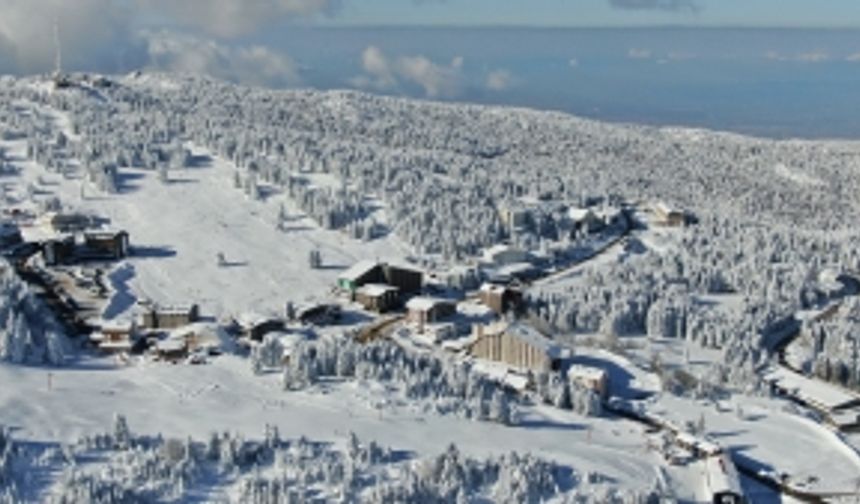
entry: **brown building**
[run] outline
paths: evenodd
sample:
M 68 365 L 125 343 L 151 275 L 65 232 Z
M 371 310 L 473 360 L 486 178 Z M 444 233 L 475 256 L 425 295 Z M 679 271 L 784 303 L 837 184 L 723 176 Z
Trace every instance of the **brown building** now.
M 129 236 L 127 232 L 123 231 L 117 232 L 109 232 L 87 233 L 84 236 L 84 242 L 83 246 L 79 252 L 83 259 L 91 258 L 96 259 L 112 259 L 117 260 L 128 256 L 129 250 Z
M 400 293 L 398 288 L 387 284 L 367 284 L 357 289 L 355 293 L 355 300 L 368 310 L 383 313 L 400 307 Z
M 560 348 L 530 326 L 519 323 L 508 324 L 503 322 L 487 325 L 473 325 L 473 336 L 474 340 L 469 347 L 469 353 L 474 357 L 502 363 L 522 371 L 528 371 L 539 372 L 557 370 L 561 363 L 562 352 Z
M 688 218 L 687 214 L 681 210 L 673 208 L 662 202 L 659 202 L 653 206 L 653 210 L 657 223 L 665 226 L 676 227 L 681 227 L 687 224 Z
M 383 271 L 386 283 L 397 288 L 403 294 L 412 294 L 420 291 L 423 283 L 423 272 L 409 267 L 403 266 L 384 264 Z
M 199 320 L 199 307 L 195 304 L 192 305 L 163 307 L 155 305 L 142 305 L 142 310 L 140 313 L 140 326 L 147 329 L 173 329 L 185 326 L 195 322 Z
M 407 312 L 407 320 L 422 327 L 427 324 L 434 323 L 456 314 L 456 305 L 454 301 L 443 299 L 427 297 L 414 297 L 406 304 Z
M 595 367 L 579 365 L 573 365 L 568 369 L 567 376 L 571 384 L 591 390 L 598 394 L 603 398 L 607 398 L 609 391 L 609 376 L 606 370 Z
M 479 298 L 483 304 L 490 308 L 498 314 L 503 314 L 512 311 L 517 312 L 521 309 L 523 300 L 522 297 L 522 292 L 516 289 L 506 286 L 491 284 L 484 284 L 479 291 Z
M 77 242 L 73 236 L 67 236 L 62 238 L 49 240 L 44 243 L 42 247 L 44 260 L 47 265 L 57 265 L 70 264 L 80 261 L 105 261 L 122 259 L 129 254 L 129 234 L 123 230 L 118 232 L 107 232 L 85 233 L 82 242 Z
M 368 261 L 361 261 L 346 271 L 338 277 L 338 286 L 345 291 L 350 293 L 354 301 L 357 289 L 365 285 L 374 284 L 385 284 L 396 287 L 403 294 L 411 294 L 421 290 L 423 283 L 423 275 L 421 271 L 404 266 L 393 265 Z
M 74 237 L 69 236 L 60 239 L 48 240 L 43 244 L 42 249 L 45 264 L 52 266 L 74 263 L 76 247 Z
M 131 351 L 134 343 L 135 333 L 135 329 L 133 323 L 112 323 L 108 324 L 103 324 L 101 328 L 90 336 L 90 340 L 98 345 L 99 350 L 110 353 L 127 352 Z

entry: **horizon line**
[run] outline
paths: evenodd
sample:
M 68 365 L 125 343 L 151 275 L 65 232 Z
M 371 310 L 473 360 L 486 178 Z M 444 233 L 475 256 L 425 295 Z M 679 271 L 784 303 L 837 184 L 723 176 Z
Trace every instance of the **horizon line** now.
M 534 29 L 557 30 L 614 30 L 637 29 L 668 29 L 747 30 L 785 30 L 808 31 L 860 31 L 860 25 L 847 25 L 841 26 L 831 25 L 809 26 L 787 25 L 703 24 L 664 23 L 585 25 L 559 25 L 537 24 L 499 23 L 478 24 L 474 23 L 367 23 L 333 22 L 320 24 L 316 23 L 298 23 L 293 26 L 306 28 L 341 29 L 398 29 L 403 28 L 416 29 Z

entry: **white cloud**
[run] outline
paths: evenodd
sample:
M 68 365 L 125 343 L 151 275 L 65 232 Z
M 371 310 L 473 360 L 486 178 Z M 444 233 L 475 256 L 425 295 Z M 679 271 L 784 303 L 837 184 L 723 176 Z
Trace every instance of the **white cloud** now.
M 576 58 L 572 58 L 568 60 L 568 66 L 572 68 L 577 68 L 579 65 L 579 60 Z
M 0 43 L 0 48 L 6 55 L 13 54 L 14 61 L 3 58 L 8 71 L 26 73 L 43 72 L 53 68 L 55 59 L 54 24 L 58 22 L 64 62 L 66 67 L 94 69 L 116 69 L 140 64 L 145 57 L 145 47 L 132 31 L 133 12 L 126 3 L 110 0 L 0 0 L 0 39 L 5 40 L 5 44 Z
M 486 80 L 485 87 L 492 91 L 504 91 L 510 88 L 513 84 L 514 79 L 511 73 L 506 70 L 500 69 L 489 73 Z
M 340 4 L 340 0 L 0 0 L 0 71 L 15 73 L 33 73 L 51 70 L 55 61 L 54 24 L 58 20 L 65 69 L 111 72 L 118 72 L 147 65 L 150 42 L 141 36 L 135 24 L 140 19 L 154 19 L 153 23 L 173 28 L 190 28 L 194 32 L 224 39 L 240 36 L 263 26 L 273 24 L 288 18 L 334 13 Z M 232 51 L 240 60 L 230 65 L 250 65 L 260 67 L 256 74 L 268 72 L 277 75 L 286 74 L 282 59 L 256 48 Z M 263 70 L 263 60 L 274 66 L 270 70 Z M 230 56 L 220 45 L 222 57 Z M 198 56 L 203 52 L 201 44 L 197 44 Z
M 831 55 L 827 52 L 823 51 L 812 51 L 799 53 L 792 55 L 785 55 L 775 51 L 767 51 L 764 56 L 765 58 L 773 61 L 788 62 L 813 63 L 819 63 L 828 61 L 832 59 Z
M 860 52 L 846 56 L 848 57 L 844 58 L 849 62 L 860 62 Z
M 642 60 L 647 59 L 651 59 L 652 55 L 652 51 L 650 49 L 636 48 L 632 48 L 628 50 L 627 57 L 630 59 L 638 59 Z
M 274 52 L 262 46 L 238 47 L 224 45 L 216 41 L 164 31 L 147 35 L 151 60 L 150 66 L 156 69 L 182 73 L 203 74 L 235 82 L 259 85 L 281 86 L 299 84 L 300 78 L 296 67 L 288 56 Z
M 340 5 L 340 0 L 135 0 L 139 9 L 143 11 L 155 11 L 163 15 L 167 15 L 183 25 L 194 27 L 208 34 L 224 38 L 231 38 L 247 34 L 262 26 L 274 24 L 288 18 L 305 17 L 334 12 Z
M 365 73 L 349 80 L 351 84 L 361 88 L 388 91 L 399 89 L 402 83 L 407 83 L 419 86 L 427 97 L 431 98 L 456 96 L 462 91 L 462 69 L 464 65 L 464 59 L 460 56 L 453 58 L 449 64 L 439 64 L 422 55 L 404 56 L 391 60 L 382 50 L 375 46 L 369 46 L 362 53 L 362 68 Z

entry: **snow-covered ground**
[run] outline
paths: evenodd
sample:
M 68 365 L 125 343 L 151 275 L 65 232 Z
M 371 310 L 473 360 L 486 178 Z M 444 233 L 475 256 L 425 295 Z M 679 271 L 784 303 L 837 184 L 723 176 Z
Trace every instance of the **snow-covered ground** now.
M 67 441 L 102 431 L 111 423 L 114 413 L 123 413 L 137 432 L 161 432 L 176 437 L 191 436 L 204 439 L 209 433 L 226 431 L 257 435 L 265 423 L 277 426 L 283 436 L 294 438 L 304 435 L 318 440 L 341 440 L 350 430 L 363 439 L 374 440 L 391 447 L 430 455 L 438 453 L 453 442 L 463 451 L 477 456 L 515 451 L 536 454 L 583 470 L 596 471 L 616 480 L 621 487 L 649 487 L 654 479 L 654 466 L 662 464 L 656 454 L 648 452 L 642 427 L 633 423 L 586 418 L 548 407 L 531 408 L 524 412 L 520 426 L 511 427 L 428 413 L 378 385 L 355 382 L 340 383 L 304 392 L 283 392 L 278 375 L 255 376 L 246 359 L 224 355 L 209 365 L 189 366 L 152 363 L 118 367 L 112 359 L 96 359 L 65 369 L 0 366 L 0 383 L 15 383 L 15 387 L 0 387 L 0 423 L 15 429 L 18 438 L 47 441 Z
M 409 252 L 393 235 L 367 242 L 352 239 L 342 232 L 325 230 L 291 206 L 287 198 L 274 190 L 263 200 L 250 200 L 233 186 L 233 165 L 196 147 L 191 151 L 197 161 L 194 167 L 170 171 L 170 181 L 162 184 L 156 171 L 121 168 L 119 194 L 107 196 L 84 182 L 83 199 L 79 180 L 66 180 L 31 162 L 22 162 L 22 183 L 35 182 L 39 176 L 56 183 L 42 189 L 56 193 L 66 203 L 110 220 L 112 228 L 128 230 L 134 252 L 126 262 L 132 267 L 116 266 L 133 274 L 121 276 L 137 299 L 148 298 L 164 304 L 199 303 L 203 313 L 210 316 L 235 315 L 251 311 L 281 313 L 286 302 L 325 297 L 329 293 L 340 271 L 363 259 L 403 259 Z M 26 151 L 25 140 L 2 143 L 11 156 L 22 158 Z M 321 250 L 324 267 L 316 270 L 309 269 L 309 255 L 312 250 Z M 283 229 L 277 229 L 280 204 L 286 205 L 288 220 Z M 24 230 L 31 238 L 45 230 L 41 229 Z M 225 255 L 226 265 L 218 265 L 218 253 Z M 67 121 L 58 120 L 60 126 L 67 128 Z

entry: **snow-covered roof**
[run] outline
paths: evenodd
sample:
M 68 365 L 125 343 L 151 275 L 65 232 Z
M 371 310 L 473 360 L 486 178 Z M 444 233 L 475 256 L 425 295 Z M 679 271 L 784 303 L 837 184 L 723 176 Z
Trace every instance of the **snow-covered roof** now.
M 591 380 L 604 380 L 608 378 L 608 374 L 606 370 L 601 368 L 576 364 L 571 366 L 568 370 L 567 375 L 569 379 L 577 379 L 579 378 Z
M 780 387 L 793 394 L 799 399 L 807 403 L 826 410 L 832 410 L 860 402 L 860 395 L 854 394 L 827 383 L 812 379 L 781 367 L 776 367 L 770 369 L 765 375 L 765 379 L 775 382 Z
M 364 260 L 356 263 L 351 267 L 339 275 L 339 280 L 356 281 L 374 268 L 378 266 L 378 263 L 374 261 Z
M 506 286 L 488 283 L 485 283 L 480 287 L 480 291 L 488 293 L 501 294 L 506 290 Z
M 133 324 L 129 321 L 105 321 L 100 324 L 100 330 L 104 333 L 114 333 L 129 332 L 133 329 Z
M 730 492 L 738 495 L 742 495 L 742 490 L 740 480 L 735 466 L 727 454 L 715 455 L 705 458 L 706 474 L 708 482 L 708 486 L 713 493 L 722 492 Z
M 531 272 L 535 270 L 535 266 L 530 263 L 526 262 L 518 262 L 499 267 L 496 271 L 497 274 L 504 275 L 509 275 L 526 274 Z
M 506 244 L 498 244 L 487 248 L 484 252 L 485 256 L 489 257 L 497 254 L 509 252 L 516 253 L 524 253 L 524 252 L 510 245 Z
M 571 207 L 568 211 L 568 216 L 573 220 L 577 222 L 583 221 L 589 218 L 595 217 L 594 212 L 589 208 Z
M 99 344 L 99 348 L 105 350 L 131 350 L 132 345 L 131 341 L 127 340 L 121 341 L 103 341 Z
M 181 351 L 186 349 L 186 343 L 184 339 L 180 338 L 171 337 L 157 342 L 156 346 L 159 351 L 168 352 L 174 352 Z
M 381 296 L 389 292 L 396 291 L 398 290 L 398 288 L 390 285 L 384 284 L 366 284 L 358 289 L 358 292 L 364 295 L 370 296 L 374 297 Z
M 441 304 L 453 304 L 453 302 L 449 300 L 440 298 L 430 297 L 422 296 L 424 297 L 416 297 L 411 299 L 407 302 L 406 307 L 409 310 L 428 311 Z
M 185 305 L 159 305 L 155 307 L 155 311 L 160 314 L 169 315 L 186 315 L 195 309 L 196 305 L 190 304 Z

